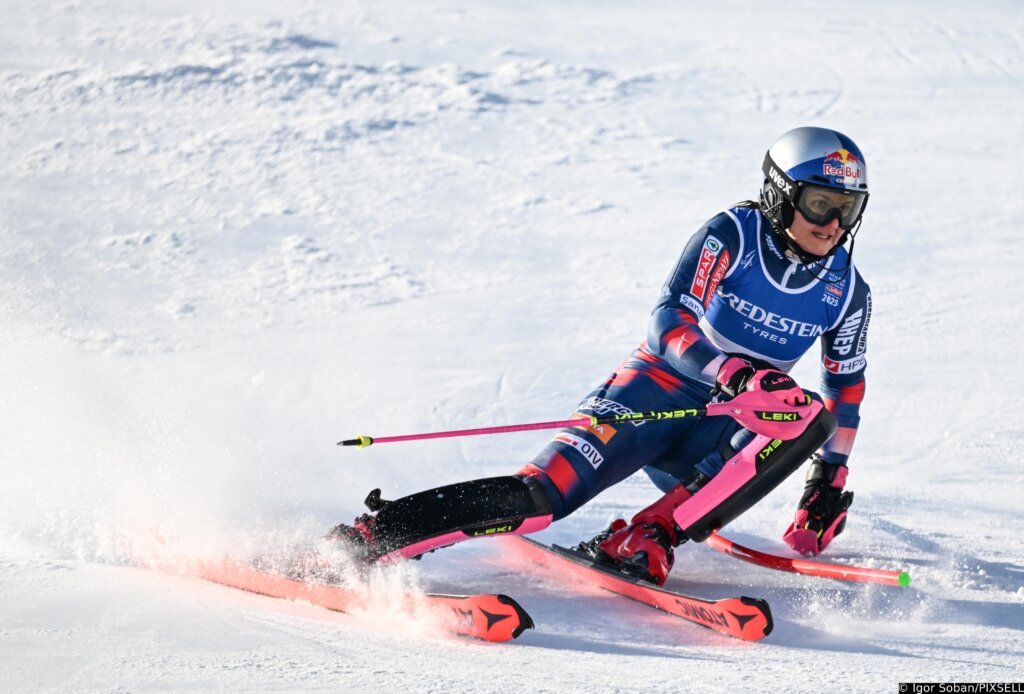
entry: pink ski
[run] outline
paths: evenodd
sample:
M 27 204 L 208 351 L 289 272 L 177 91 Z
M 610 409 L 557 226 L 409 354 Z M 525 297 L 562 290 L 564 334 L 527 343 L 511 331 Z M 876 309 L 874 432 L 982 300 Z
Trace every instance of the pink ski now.
M 602 588 L 669 613 L 699 625 L 739 639 L 753 641 L 762 639 L 772 631 L 773 623 L 769 605 L 762 599 L 743 597 L 709 600 L 667 590 L 594 563 L 583 555 L 558 546 L 548 546 L 524 537 L 510 536 L 502 539 L 506 546 L 517 555 L 550 570 L 552 575 Z

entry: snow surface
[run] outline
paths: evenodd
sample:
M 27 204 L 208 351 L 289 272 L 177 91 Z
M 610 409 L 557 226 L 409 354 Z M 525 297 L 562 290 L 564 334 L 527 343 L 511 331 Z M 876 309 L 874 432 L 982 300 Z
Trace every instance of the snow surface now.
M 1024 10 L 1018 1 L 817 3 L 433 2 L 5 1 L 0 38 L 0 691 L 412 690 L 417 691 L 895 691 L 903 681 L 1023 681 L 1024 610 L 1021 329 L 1024 114 Z M 782 131 L 809 123 L 852 134 L 869 158 L 872 194 L 855 257 L 874 290 L 868 395 L 849 480 L 857 501 L 829 560 L 912 571 L 910 589 L 847 584 L 770 572 L 693 545 L 682 548 L 670 586 L 711 596 L 760 595 L 773 605 L 776 631 L 759 644 L 740 643 L 600 591 L 574 594 L 501 558 L 497 543 L 466 543 L 380 578 L 429 591 L 506 591 L 533 613 L 538 629 L 500 646 L 445 637 L 429 625 L 405 626 L 385 607 L 354 616 L 253 596 L 139 566 L 137 547 L 156 531 L 190 554 L 239 553 L 301 542 L 360 512 L 364 493 L 379 485 L 388 498 L 442 483 L 513 472 L 548 440 L 545 432 L 351 449 L 334 446 L 342 438 L 563 418 L 642 339 L 648 313 L 684 242 L 707 217 L 758 190 L 762 152 Z M 657 496 L 645 477 L 633 477 L 539 537 L 570 544 Z M 731 538 L 776 553 L 802 484 L 798 474 L 729 528 Z M 818 381 L 811 357 L 793 373 L 810 388 Z

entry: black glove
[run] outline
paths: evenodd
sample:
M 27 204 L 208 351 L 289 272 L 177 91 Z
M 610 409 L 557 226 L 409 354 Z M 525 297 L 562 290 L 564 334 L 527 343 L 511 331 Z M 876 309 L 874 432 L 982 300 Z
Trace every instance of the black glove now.
M 793 522 L 784 534 L 783 539 L 793 549 L 804 554 L 817 555 L 829 545 L 834 538 L 844 530 L 847 512 L 853 501 L 853 492 L 843 491 L 848 471 L 847 466 L 830 464 L 815 455 L 808 471 L 805 488 Z
M 752 376 L 756 373 L 756 369 L 747 361 L 738 357 L 729 357 L 721 366 L 716 377 L 716 390 L 729 396 L 734 397 L 745 390 Z
M 733 398 L 745 391 L 761 391 L 770 393 L 783 402 L 791 405 L 804 404 L 806 397 L 804 393 L 790 376 L 774 368 L 758 368 L 740 357 L 730 357 L 721 366 L 716 377 L 716 386 L 712 393 L 721 392 Z

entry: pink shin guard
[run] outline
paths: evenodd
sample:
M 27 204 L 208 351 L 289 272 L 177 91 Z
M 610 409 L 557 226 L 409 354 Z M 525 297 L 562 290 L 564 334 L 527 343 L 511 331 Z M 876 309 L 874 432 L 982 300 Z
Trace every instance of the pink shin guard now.
M 763 498 L 808 459 L 814 451 L 832 436 L 836 429 L 836 421 L 820 402 L 812 401 L 801 414 L 800 434 L 788 439 L 759 434 L 725 463 L 720 472 L 689 498 L 682 502 L 672 514 L 675 522 L 691 540 L 702 542 L 713 532 L 723 527 Z M 748 393 L 773 398 L 766 394 Z

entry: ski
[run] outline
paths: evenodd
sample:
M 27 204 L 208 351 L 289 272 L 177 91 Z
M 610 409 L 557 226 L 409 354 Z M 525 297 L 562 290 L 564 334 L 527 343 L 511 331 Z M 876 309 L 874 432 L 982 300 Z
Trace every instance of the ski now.
M 549 546 L 521 536 L 509 536 L 503 540 L 510 549 L 518 555 L 555 573 L 561 577 L 593 585 L 656 608 L 694 623 L 738 639 L 751 641 L 760 640 L 772 632 L 773 622 L 769 604 L 762 599 L 745 597 L 710 600 L 671 591 L 596 564 L 587 557 L 571 550 L 555 545 Z
M 517 638 L 526 630 L 535 627 L 532 619 L 514 599 L 500 594 L 454 595 L 422 594 L 401 594 L 399 602 L 410 619 L 420 619 L 424 614 L 437 621 L 447 632 L 491 642 L 502 642 Z M 187 569 L 187 574 L 221 585 L 264 596 L 295 601 L 300 600 L 337 612 L 349 612 L 367 607 L 372 601 L 366 591 L 331 583 L 298 579 L 281 575 L 249 565 L 223 560 L 208 562 L 194 562 Z

